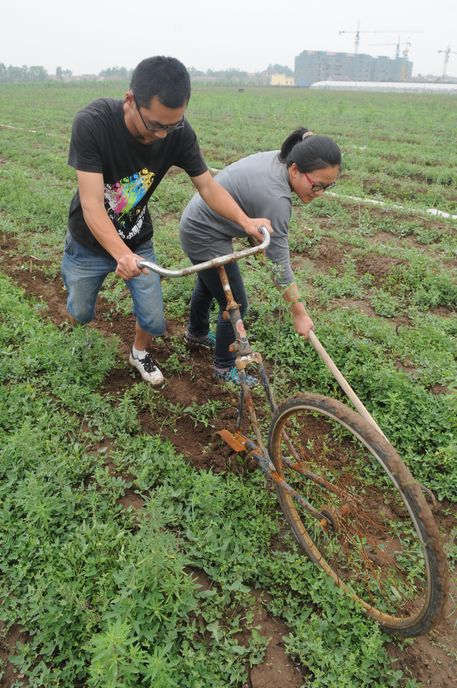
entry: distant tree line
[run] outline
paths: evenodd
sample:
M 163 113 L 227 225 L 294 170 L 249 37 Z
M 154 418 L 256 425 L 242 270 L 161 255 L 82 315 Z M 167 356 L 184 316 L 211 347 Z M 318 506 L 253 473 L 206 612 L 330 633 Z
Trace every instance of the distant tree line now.
M 200 81 L 217 82 L 229 84 L 264 83 L 269 83 L 272 73 L 282 73 L 288 76 L 293 76 L 294 72 L 286 66 L 275 64 L 268 66 L 264 71 L 252 74 L 242 70 L 231 68 L 224 70 L 210 70 L 202 71 L 192 67 L 189 70 L 191 77 Z M 78 75 L 74 77 L 72 71 L 58 66 L 54 75 L 49 75 L 46 69 L 41 65 L 29 66 L 24 65 L 20 67 L 0 63 L 0 83 L 40 82 L 50 80 L 59 80 L 78 79 Z M 129 80 L 132 70 L 122 66 L 114 66 L 100 71 L 98 75 L 93 74 L 94 78 L 113 80 Z
M 125 67 L 120 67 L 116 66 L 105 69 L 100 72 L 98 76 L 102 78 L 109 79 L 129 79 L 131 75 L 133 70 L 130 70 Z
M 3 63 L 0 63 L 0 83 L 40 82 L 47 81 L 50 77 L 46 69 L 40 65 L 26 66 L 28 65 L 18 66 L 11 65 L 7 66 Z M 70 78 L 73 75 L 71 70 L 56 67 L 55 79 L 61 80 Z
M 266 69 L 260 72 L 250 73 L 249 72 L 233 68 L 222 70 L 215 70 L 209 69 L 205 71 L 198 70 L 192 67 L 189 70 L 191 77 L 196 80 L 204 82 L 210 82 L 223 83 L 235 85 L 248 84 L 270 84 L 271 76 L 276 73 L 281 73 L 287 76 L 293 76 L 295 72 L 286 66 L 275 64 L 270 64 Z
M 20 67 L 11 65 L 7 66 L 0 62 L 0 82 L 26 82 L 45 81 L 49 78 L 46 70 L 41 66 L 22 66 Z

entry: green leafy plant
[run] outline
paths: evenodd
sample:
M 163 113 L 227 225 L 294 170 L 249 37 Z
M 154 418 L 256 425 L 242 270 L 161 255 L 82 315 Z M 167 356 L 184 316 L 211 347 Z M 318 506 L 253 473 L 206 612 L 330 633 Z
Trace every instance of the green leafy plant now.
M 198 422 L 205 427 L 213 427 L 212 422 L 213 418 L 227 405 L 218 400 L 210 400 L 201 405 L 195 402 L 183 409 L 183 412 L 189 414 L 193 419 L 196 426 Z

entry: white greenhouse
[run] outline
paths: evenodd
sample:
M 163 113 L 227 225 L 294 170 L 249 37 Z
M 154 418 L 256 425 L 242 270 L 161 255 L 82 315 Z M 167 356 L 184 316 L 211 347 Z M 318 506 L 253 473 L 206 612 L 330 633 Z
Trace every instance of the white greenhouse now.
M 344 90 L 382 92 L 392 92 L 438 94 L 457 95 L 457 83 L 446 83 L 400 82 L 380 82 L 358 81 L 318 81 L 310 85 L 310 89 Z

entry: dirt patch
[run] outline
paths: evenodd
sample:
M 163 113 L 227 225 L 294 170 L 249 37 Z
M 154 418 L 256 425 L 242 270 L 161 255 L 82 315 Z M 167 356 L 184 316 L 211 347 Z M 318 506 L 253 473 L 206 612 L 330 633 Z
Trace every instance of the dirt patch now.
M 436 395 L 443 394 L 451 394 L 451 390 L 447 387 L 443 385 L 439 384 L 436 384 L 430 389 L 431 393 Z
M 331 268 L 340 267 L 346 258 L 350 256 L 353 249 L 353 247 L 348 244 L 344 244 L 337 241 L 331 237 L 325 237 L 316 245 L 310 248 L 308 252 L 304 252 L 304 254 L 311 258 L 318 269 L 324 271 Z
M 122 497 L 117 500 L 117 503 L 128 509 L 129 508 L 136 510 L 142 509 L 146 501 L 134 492 L 132 490 L 128 489 Z
M 18 624 L 14 624 L 9 630 L 4 638 L 0 636 L 0 659 L 6 664 L 2 668 L 3 672 L 0 676 L 1 680 L 1 686 L 8 688 L 12 686 L 26 686 L 27 682 L 25 678 L 8 659 L 15 654 L 17 646 L 28 641 L 29 637 L 25 632 Z M 2 625 L 0 625 L 0 633 L 2 629 Z
M 392 269 L 400 265 L 406 264 L 406 260 L 375 254 L 367 254 L 356 259 L 356 263 L 357 271 L 360 276 L 367 274 L 373 275 L 375 284 L 378 286 L 383 283 L 390 273 Z
M 170 414 L 170 407 L 165 404 L 156 408 L 153 413 L 146 411 L 140 414 L 140 423 L 144 431 L 171 441 L 176 449 L 192 462 L 195 467 L 201 469 L 211 469 L 214 473 L 224 472 L 231 469 L 240 470 L 238 455 L 225 444 L 217 432 L 225 428 L 233 429 L 235 424 L 237 397 L 224 389 L 212 378 L 210 353 L 204 352 L 194 352 L 192 373 L 168 378 L 161 389 L 161 394 L 164 400 L 175 406 L 174 413 Z M 200 422 L 191 412 L 184 410 L 191 405 L 201 406 L 209 400 L 220 403 L 221 409 L 213 418 Z
M 272 597 L 265 592 L 251 591 L 254 599 L 254 612 L 253 625 L 263 637 L 268 640 L 265 657 L 261 663 L 251 668 L 247 667 L 249 675 L 248 682 L 242 688 L 299 688 L 303 685 L 304 675 L 301 667 L 290 659 L 285 651 L 284 638 L 289 634 L 289 630 L 283 621 L 270 615 L 267 610 L 267 606 Z M 207 591 L 214 587 L 214 583 L 203 570 L 188 567 L 187 571 L 201 590 Z M 242 631 L 235 637 L 241 645 L 247 645 L 251 635 L 251 631 Z
M 342 299 L 335 300 L 331 302 L 334 306 L 340 309 L 356 310 L 367 315 L 372 317 L 376 317 L 376 314 L 374 310 L 369 304 L 364 301 L 360 300 L 355 300 L 340 298 Z
M 395 316 L 397 317 L 390 318 L 390 320 L 391 324 L 395 326 L 396 331 L 398 335 L 398 333 L 401 327 L 405 327 L 409 328 L 412 324 L 412 320 L 407 316 Z
M 373 238 L 375 242 L 393 244 L 400 247 L 404 247 L 405 243 L 405 238 L 400 238 L 386 231 L 376 233 L 372 238 Z
M 268 644 L 263 662 L 250 670 L 250 688 L 300 688 L 303 684 L 304 677 L 299 665 L 293 663 L 286 653 L 284 647 L 284 638 L 289 632 L 284 622 L 276 617 L 271 617 L 264 606 L 269 597 L 264 593 L 257 596 L 257 603 L 254 615 L 254 626 L 257 626 L 260 634 L 268 639 Z
M 445 306 L 439 306 L 437 307 L 431 308 L 429 312 L 433 314 L 433 315 L 437 315 L 441 317 L 451 317 L 455 316 L 455 310 L 451 308 L 449 308 Z
M 412 362 L 408 360 L 401 361 L 397 359 L 396 361 L 395 359 L 395 367 L 402 372 L 406 374 L 414 375 L 416 373 L 416 369 Z
M 409 644 L 401 647 L 391 642 L 387 647 L 388 652 L 395 666 L 403 670 L 406 675 L 419 681 L 425 686 L 432 688 L 454 688 L 457 684 L 457 659 L 456 655 L 457 639 L 457 613 L 456 609 L 457 589 L 455 582 L 451 583 L 449 600 L 446 606 L 444 618 L 437 628 L 426 635 L 412 639 Z
M 411 639 L 403 647 L 392 642 L 386 647 L 396 667 L 400 668 L 406 675 L 415 679 L 429 688 L 454 688 L 457 684 L 457 576 L 455 570 L 450 573 L 449 595 L 442 619 L 436 627 L 426 635 Z M 433 512 L 444 541 L 447 546 L 456 546 L 455 535 L 457 531 L 457 510 L 455 506 L 449 503 L 444 503 L 433 508 Z

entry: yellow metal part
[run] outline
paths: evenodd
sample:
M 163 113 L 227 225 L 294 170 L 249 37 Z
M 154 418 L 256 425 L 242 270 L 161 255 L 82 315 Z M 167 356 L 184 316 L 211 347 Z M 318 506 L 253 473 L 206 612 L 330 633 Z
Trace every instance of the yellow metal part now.
M 262 364 L 262 357 L 260 353 L 256 352 L 252 352 L 252 353 L 240 356 L 239 355 L 235 361 L 235 364 L 238 370 L 244 369 L 249 364 L 253 363 Z
M 241 433 L 237 432 L 233 433 L 226 429 L 220 430 L 222 431 L 217 431 L 216 435 L 217 434 L 225 441 L 227 445 L 231 447 L 235 452 L 240 453 L 246 451 L 246 443 L 247 439 Z

